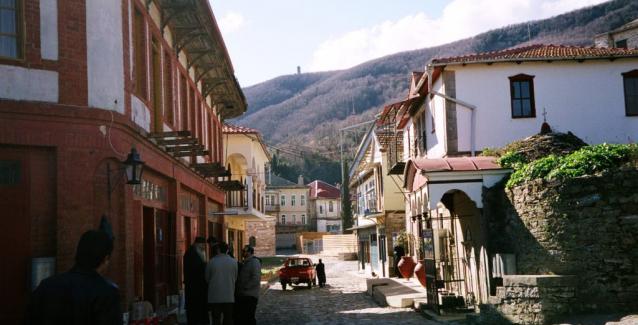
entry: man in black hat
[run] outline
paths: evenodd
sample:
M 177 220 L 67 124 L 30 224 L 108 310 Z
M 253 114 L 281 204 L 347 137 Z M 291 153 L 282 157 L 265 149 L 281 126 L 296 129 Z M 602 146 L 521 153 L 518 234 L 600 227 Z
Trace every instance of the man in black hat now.
M 113 241 L 104 231 L 92 230 L 84 233 L 81 237 L 77 247 L 75 258 L 75 265 L 67 272 L 53 276 L 42 281 L 32 295 L 26 320 L 26 324 L 98 324 L 121 325 L 123 320 L 120 308 L 118 287 L 99 274 L 105 272 L 110 262 L 110 256 L 113 250 Z
M 183 258 L 185 291 L 185 305 L 187 317 L 187 321 L 189 325 L 209 324 L 207 301 L 207 284 L 205 276 L 205 272 L 207 263 L 206 258 L 206 241 L 204 237 L 196 237 L 193 244 L 187 250 Z

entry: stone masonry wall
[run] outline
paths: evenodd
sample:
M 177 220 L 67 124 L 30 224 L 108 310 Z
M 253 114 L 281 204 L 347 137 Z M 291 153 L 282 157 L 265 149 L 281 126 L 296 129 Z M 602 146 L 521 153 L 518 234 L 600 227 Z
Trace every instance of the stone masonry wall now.
M 254 236 L 256 240 L 256 245 L 254 248 L 256 256 L 261 257 L 273 256 L 276 255 L 275 238 L 276 238 L 275 227 L 276 222 L 274 220 L 270 221 L 252 221 L 246 222 L 246 240 L 249 240 L 250 236 Z
M 485 199 L 492 207 L 486 209 L 490 224 L 490 237 L 497 238 L 491 245 L 491 253 L 515 253 L 517 261 L 517 274 L 546 274 L 575 275 L 579 279 L 576 294 L 577 304 L 582 310 L 613 311 L 638 309 L 638 221 L 638 170 L 629 167 L 615 172 L 601 175 L 581 177 L 565 181 L 534 180 L 509 190 L 498 201 L 498 188 L 487 192 Z
M 563 315 L 570 312 L 575 302 L 575 286 L 578 278 L 571 276 L 536 275 L 515 275 L 503 277 L 503 287 L 497 287 L 496 296 L 490 297 L 490 305 L 481 306 L 480 324 L 522 324 L 531 325 L 552 323 Z

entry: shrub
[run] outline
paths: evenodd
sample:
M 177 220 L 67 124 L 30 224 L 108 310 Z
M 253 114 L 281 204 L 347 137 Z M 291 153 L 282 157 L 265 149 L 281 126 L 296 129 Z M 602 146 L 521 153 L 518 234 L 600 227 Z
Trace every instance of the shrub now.
M 521 154 L 517 152 L 512 151 L 508 151 L 510 152 L 507 152 L 501 157 L 498 160 L 499 165 L 506 168 L 518 169 L 527 163 L 527 159 Z
M 548 180 L 553 179 L 564 179 L 577 177 L 585 175 L 589 175 L 616 168 L 626 161 L 638 158 L 638 145 L 634 144 L 627 145 L 609 144 L 600 144 L 602 145 L 588 146 L 584 147 L 568 155 L 559 157 L 560 156 L 552 155 L 527 163 L 526 163 L 514 154 L 506 153 L 498 162 L 504 167 L 509 167 L 515 169 L 505 187 L 510 188 L 529 180 L 543 178 Z

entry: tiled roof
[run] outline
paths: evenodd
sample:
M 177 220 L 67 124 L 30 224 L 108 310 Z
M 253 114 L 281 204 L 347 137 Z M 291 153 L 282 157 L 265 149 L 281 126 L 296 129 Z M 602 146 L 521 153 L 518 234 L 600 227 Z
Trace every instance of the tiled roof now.
M 259 134 L 258 130 L 242 126 L 238 126 L 229 124 L 224 124 L 222 130 L 223 133 L 238 134 Z
M 415 166 L 420 170 L 427 172 L 465 171 L 493 170 L 502 168 L 496 161 L 496 157 L 453 157 L 451 158 L 441 158 L 435 159 L 419 158 L 414 161 Z
M 432 65 L 459 64 L 479 63 L 502 62 L 535 61 L 560 60 L 607 59 L 629 57 L 638 57 L 638 49 L 608 48 L 586 47 L 536 44 L 522 47 L 514 48 L 498 51 L 479 53 L 453 57 L 443 58 L 436 58 L 432 60 Z
M 330 198 L 335 199 L 340 198 L 340 194 L 341 194 L 339 189 L 331 185 L 319 180 L 315 180 L 308 185 L 310 188 L 310 192 L 309 196 L 314 199 L 319 198 Z
M 267 188 L 304 188 L 307 186 L 303 185 L 298 184 L 281 177 L 273 174 L 269 174 L 271 175 L 266 175 L 266 182 Z

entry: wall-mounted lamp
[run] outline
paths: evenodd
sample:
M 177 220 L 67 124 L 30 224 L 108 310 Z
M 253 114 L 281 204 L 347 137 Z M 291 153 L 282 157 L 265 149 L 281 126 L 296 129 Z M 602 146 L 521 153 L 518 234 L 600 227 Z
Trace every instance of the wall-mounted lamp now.
M 127 158 L 123 163 L 125 168 L 125 172 L 127 180 L 127 184 L 134 185 L 141 184 L 143 168 L 145 164 L 140 158 L 140 156 L 135 147 L 133 147 L 127 157 Z

